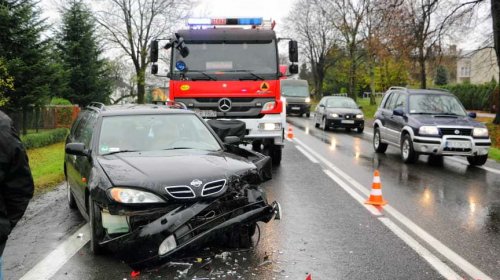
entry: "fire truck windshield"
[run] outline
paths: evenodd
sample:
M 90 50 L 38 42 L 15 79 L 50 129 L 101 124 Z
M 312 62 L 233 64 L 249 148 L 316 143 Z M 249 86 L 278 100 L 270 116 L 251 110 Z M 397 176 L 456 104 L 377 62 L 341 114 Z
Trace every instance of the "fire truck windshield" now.
M 190 49 L 188 57 L 182 57 L 178 50 L 174 50 L 172 62 L 172 79 L 176 80 L 181 78 L 206 80 L 208 75 L 211 77 L 216 76 L 218 80 L 233 80 L 252 79 L 259 80 L 276 78 L 278 74 L 277 55 L 276 43 L 273 39 L 272 41 L 251 42 L 231 42 L 227 43 L 215 42 L 186 42 L 186 46 Z M 182 65 L 184 69 L 178 69 L 178 65 Z

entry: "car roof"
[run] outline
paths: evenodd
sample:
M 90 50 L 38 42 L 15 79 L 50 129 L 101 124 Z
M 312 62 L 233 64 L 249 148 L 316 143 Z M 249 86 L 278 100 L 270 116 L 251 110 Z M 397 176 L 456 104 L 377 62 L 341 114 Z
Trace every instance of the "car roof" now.
M 388 90 L 393 91 L 397 91 L 409 94 L 409 95 L 426 94 L 434 94 L 449 95 L 454 96 L 452 93 L 447 90 L 443 89 L 417 89 L 399 88 L 391 88 Z
M 325 96 L 322 98 L 327 99 L 349 99 L 353 100 L 353 99 L 347 96 Z
M 132 115 L 160 114 L 195 114 L 194 112 L 189 110 L 183 109 L 173 108 L 165 105 L 145 104 L 125 104 L 123 105 L 117 105 L 103 106 L 99 108 L 95 107 L 87 107 L 86 109 L 97 111 L 100 115 L 105 116 Z

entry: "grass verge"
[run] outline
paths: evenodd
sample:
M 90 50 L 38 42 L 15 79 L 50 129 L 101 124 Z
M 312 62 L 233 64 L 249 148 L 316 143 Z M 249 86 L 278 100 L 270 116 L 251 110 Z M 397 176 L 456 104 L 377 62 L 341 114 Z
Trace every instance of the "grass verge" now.
M 368 98 L 358 98 L 357 101 L 358 105 L 361 106 L 362 106 L 362 110 L 366 120 L 372 120 L 377 109 L 380 103 L 382 98 L 381 97 L 377 97 L 375 101 L 376 101 L 376 104 L 374 105 L 370 105 L 370 99 Z
M 31 149 L 27 150 L 32 174 L 35 185 L 35 194 L 39 194 L 50 190 L 64 180 L 63 164 L 64 160 L 64 142 L 62 142 L 39 148 Z

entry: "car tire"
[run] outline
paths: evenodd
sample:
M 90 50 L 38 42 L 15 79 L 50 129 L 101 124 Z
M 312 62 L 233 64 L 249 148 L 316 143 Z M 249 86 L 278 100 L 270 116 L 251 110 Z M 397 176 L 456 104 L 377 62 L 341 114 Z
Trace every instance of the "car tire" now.
M 305 114 L 307 118 L 310 118 L 310 112 L 308 112 Z
M 376 153 L 385 153 L 386 149 L 387 151 L 388 144 L 384 143 L 382 143 L 380 133 L 379 127 L 375 128 L 373 136 L 373 146 Z
M 414 152 L 413 143 L 409 134 L 405 134 L 402 139 L 400 147 L 401 147 L 401 157 L 403 161 L 403 162 L 408 164 L 415 163 L 418 159 L 418 155 L 415 151 Z
M 254 140 L 252 143 L 252 149 L 255 151 L 261 151 L 262 141 L 260 140 Z
M 252 237 L 256 231 L 256 223 L 249 225 L 241 225 L 235 228 L 231 231 L 226 233 L 226 240 L 223 244 L 231 248 L 247 249 L 252 247 L 253 243 Z
M 314 119 L 316 129 L 317 128 L 321 127 L 320 126 L 320 124 L 316 122 L 316 116 Z
M 363 133 L 364 129 L 364 127 L 358 127 L 357 129 L 357 133 Z
M 77 207 L 75 199 L 72 193 L 71 192 L 70 186 L 67 180 L 66 181 L 66 185 L 67 197 L 68 205 L 70 209 L 76 209 Z
M 320 129 L 325 130 L 323 131 L 328 131 L 328 128 L 326 124 L 326 117 L 323 117 L 320 125 Z
M 278 145 L 272 145 L 270 149 L 270 155 L 272 159 L 272 165 L 275 166 L 279 166 L 281 162 L 282 156 L 282 147 Z
M 467 159 L 470 165 L 473 166 L 481 166 L 485 164 L 488 158 L 488 155 L 480 155 L 478 156 L 468 156 Z
M 102 226 L 102 221 L 100 208 L 97 206 L 92 198 L 89 198 L 89 214 L 90 236 L 90 246 L 91 252 L 95 255 L 99 255 L 103 253 L 103 246 L 99 245 L 99 241 L 103 239 L 104 233 L 104 229 Z
M 351 128 L 345 128 L 346 132 L 351 132 Z

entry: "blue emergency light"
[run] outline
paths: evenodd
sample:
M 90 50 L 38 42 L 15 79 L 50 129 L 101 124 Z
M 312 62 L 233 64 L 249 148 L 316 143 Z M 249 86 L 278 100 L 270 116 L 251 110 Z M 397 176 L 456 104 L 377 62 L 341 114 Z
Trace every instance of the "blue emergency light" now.
M 188 21 L 188 25 L 262 25 L 263 21 L 263 18 L 189 18 Z

